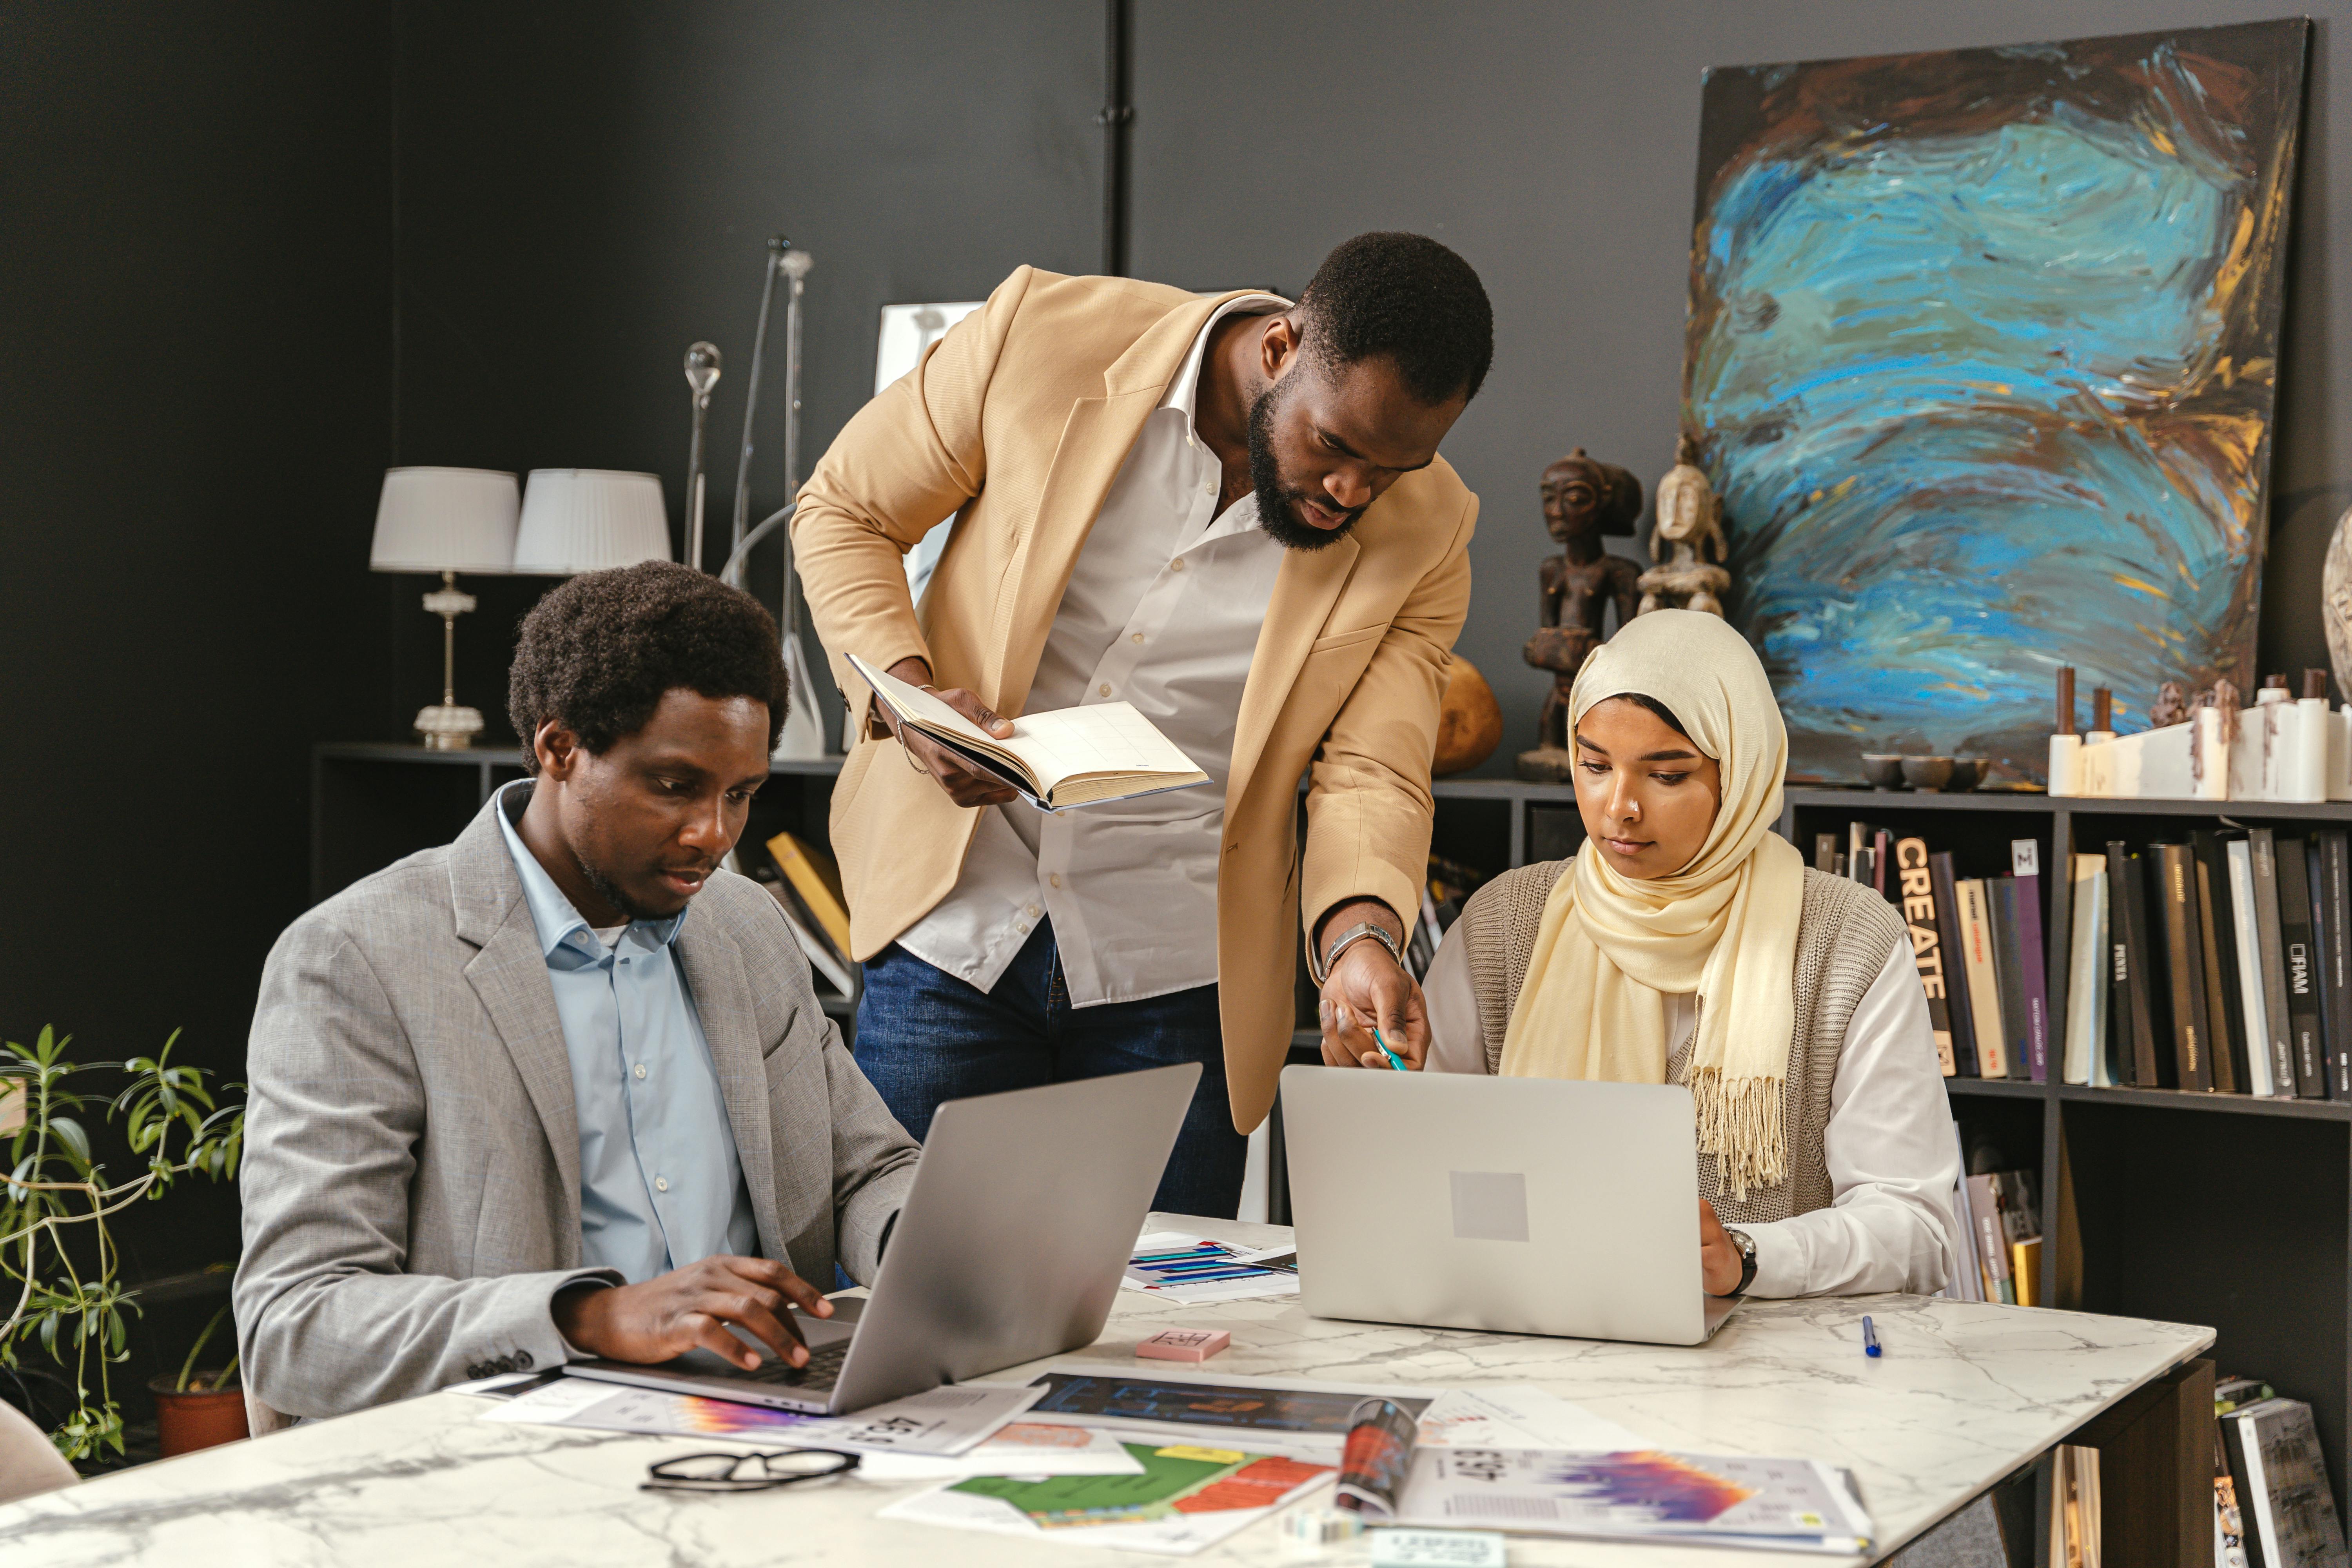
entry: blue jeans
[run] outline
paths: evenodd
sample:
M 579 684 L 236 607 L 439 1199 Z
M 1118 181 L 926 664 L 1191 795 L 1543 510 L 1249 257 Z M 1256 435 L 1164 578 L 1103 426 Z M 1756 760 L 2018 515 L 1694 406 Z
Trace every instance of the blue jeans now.
M 1224 1074 L 1216 985 L 1213 984 L 1137 1001 L 1072 1007 L 1049 921 L 1041 921 L 992 989 L 985 993 L 894 944 L 864 963 L 865 987 L 858 1013 L 855 1054 L 861 1069 L 909 1134 L 922 1141 L 938 1105 L 950 1100 L 1187 1062 L 1200 1063 L 1202 1073 L 1153 1202 L 1158 1210 L 1224 1217 L 1235 1215 L 1243 1183 L 1247 1142 L 1233 1127 Z

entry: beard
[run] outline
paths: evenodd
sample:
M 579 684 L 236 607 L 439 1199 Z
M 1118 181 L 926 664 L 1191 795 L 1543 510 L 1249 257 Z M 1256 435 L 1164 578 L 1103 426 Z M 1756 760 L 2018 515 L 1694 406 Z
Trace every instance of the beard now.
M 1273 447 L 1273 419 L 1284 383 L 1276 381 L 1252 403 L 1247 420 L 1247 447 L 1251 477 L 1257 505 L 1259 527 L 1286 549 L 1309 552 L 1324 549 L 1348 536 L 1364 508 L 1353 509 L 1339 526 L 1328 530 L 1305 522 L 1294 506 L 1308 498 L 1307 491 L 1286 488 Z
M 667 920 L 681 911 L 655 910 L 631 897 L 597 867 L 574 848 L 573 855 L 575 865 L 593 889 L 610 905 L 632 921 L 658 921 Z

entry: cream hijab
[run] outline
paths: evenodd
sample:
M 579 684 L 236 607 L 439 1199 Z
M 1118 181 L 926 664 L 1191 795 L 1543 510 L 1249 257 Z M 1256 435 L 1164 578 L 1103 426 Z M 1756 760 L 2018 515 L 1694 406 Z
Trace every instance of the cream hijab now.
M 1570 726 L 1600 701 L 1626 693 L 1655 698 L 1675 714 L 1698 750 L 1719 763 L 1723 798 L 1698 854 L 1676 873 L 1643 882 L 1618 875 L 1599 853 L 1580 853 L 1548 899 L 1500 1058 L 1503 1075 L 1663 1083 L 1667 1052 L 1664 994 L 1697 993 L 1697 1037 L 1684 1079 L 1696 1097 L 1699 1149 L 1717 1157 L 1721 1182 L 1738 1195 L 1785 1180 L 1788 1165 L 1780 1102 L 1793 1033 L 1792 973 L 1802 895 L 1802 857 L 1777 833 L 1788 749 L 1785 730 L 1762 665 L 1743 637 L 1715 615 L 1666 609 L 1638 616 L 1588 658 L 1570 690 Z

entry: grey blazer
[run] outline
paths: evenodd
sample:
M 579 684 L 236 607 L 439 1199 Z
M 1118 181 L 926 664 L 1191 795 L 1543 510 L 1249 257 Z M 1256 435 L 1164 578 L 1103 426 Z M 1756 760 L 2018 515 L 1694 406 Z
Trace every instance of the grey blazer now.
M 417 1394 L 495 1368 L 560 1365 L 568 1353 L 549 1313 L 551 1296 L 568 1283 L 618 1276 L 582 1266 L 578 1136 L 569 1061 L 541 945 L 491 804 L 450 845 L 414 855 L 312 909 L 281 935 L 265 967 L 249 1048 L 247 1144 L 241 1175 L 244 1241 L 234 1297 L 247 1386 L 265 1405 L 293 1415 L 331 1415 Z M 879 1237 L 911 1188 L 919 1151 L 858 1070 L 814 995 L 808 968 L 770 894 L 751 880 L 720 871 L 694 900 L 677 946 L 708 1040 L 756 1219 L 761 1252 L 829 1290 L 836 1261 L 859 1280 L 877 1269 Z

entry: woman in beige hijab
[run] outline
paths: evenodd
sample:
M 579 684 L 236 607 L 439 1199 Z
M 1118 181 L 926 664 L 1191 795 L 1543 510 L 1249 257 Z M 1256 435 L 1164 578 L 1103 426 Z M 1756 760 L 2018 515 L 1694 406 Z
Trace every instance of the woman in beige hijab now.
M 1958 1148 L 1906 925 L 1896 909 L 1864 885 L 1812 871 L 1778 832 L 1787 736 L 1763 668 L 1743 637 L 1715 616 L 1665 610 L 1636 618 L 1585 661 L 1570 702 L 1586 850 L 1570 859 L 1520 868 L 1483 887 L 1449 933 L 1423 984 L 1432 1028 L 1429 1069 L 1689 1086 L 1697 1110 L 1704 1273 L 1710 1291 L 1777 1296 L 1942 1288 L 1950 1262 Z M 1356 1031 L 1337 1029 L 1344 1052 Z

